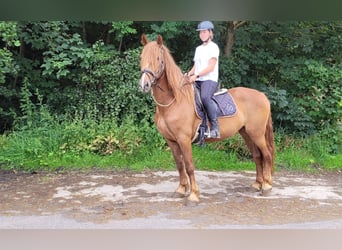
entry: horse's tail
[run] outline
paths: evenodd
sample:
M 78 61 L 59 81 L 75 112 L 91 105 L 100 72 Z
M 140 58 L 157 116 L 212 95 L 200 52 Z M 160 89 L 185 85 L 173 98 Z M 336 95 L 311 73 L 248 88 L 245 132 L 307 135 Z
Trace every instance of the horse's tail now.
M 274 160 L 275 152 L 274 137 L 272 121 L 272 117 L 271 112 L 270 112 L 268 120 L 266 127 L 266 132 L 265 134 L 267 146 L 269 151 L 271 155 L 271 170 L 272 176 L 274 173 Z

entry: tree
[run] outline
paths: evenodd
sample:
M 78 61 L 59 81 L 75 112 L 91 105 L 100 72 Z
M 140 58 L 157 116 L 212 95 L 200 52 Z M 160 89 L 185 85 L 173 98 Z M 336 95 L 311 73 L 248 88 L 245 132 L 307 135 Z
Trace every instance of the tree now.
M 224 50 L 224 56 L 228 57 L 231 56 L 234 43 L 235 40 L 234 35 L 235 30 L 244 25 L 248 22 L 246 21 L 228 21 L 226 24 L 227 27 L 226 32 L 227 36 L 226 37 L 226 42 Z

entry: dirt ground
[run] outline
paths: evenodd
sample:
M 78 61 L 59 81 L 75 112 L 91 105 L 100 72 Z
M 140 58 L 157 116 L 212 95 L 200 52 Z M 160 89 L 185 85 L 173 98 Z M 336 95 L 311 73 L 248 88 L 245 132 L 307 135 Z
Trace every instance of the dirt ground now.
M 146 171 L 142 172 L 97 170 L 79 171 L 69 171 L 53 173 L 40 172 L 31 174 L 0 170 L 0 229 L 16 228 L 41 229 L 70 228 L 132 228 L 136 229 L 171 228 L 224 228 L 235 229 L 253 228 L 342 228 L 342 171 L 322 172 L 313 174 L 283 171 L 276 172 L 274 178 L 274 185 L 272 191 L 266 195 L 254 191 L 250 186 L 255 178 L 255 172 L 219 172 L 195 171 L 196 177 L 201 193 L 201 202 L 197 205 L 188 205 L 185 198 L 174 198 L 173 193 L 178 185 L 178 173 L 174 171 Z

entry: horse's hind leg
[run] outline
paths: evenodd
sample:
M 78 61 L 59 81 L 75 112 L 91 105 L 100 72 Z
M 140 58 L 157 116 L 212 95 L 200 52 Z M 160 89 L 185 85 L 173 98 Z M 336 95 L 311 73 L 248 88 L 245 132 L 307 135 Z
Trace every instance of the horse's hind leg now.
M 264 135 L 256 137 L 251 137 L 251 138 L 255 144 L 259 153 L 261 161 L 261 172 L 263 180 L 261 188 L 263 191 L 267 191 L 271 189 L 272 189 L 272 156 L 270 151 L 267 145 L 266 140 Z
M 175 141 L 166 140 L 171 149 L 179 175 L 180 179 L 179 185 L 175 192 L 175 196 L 180 197 L 184 197 L 186 193 L 189 189 L 189 186 L 188 177 L 185 169 L 183 156 L 179 146 L 178 143 L 174 142 Z
M 253 142 L 249 135 L 246 132 L 245 128 L 242 128 L 239 132 L 244 139 L 245 141 L 247 146 L 252 154 L 253 160 L 255 162 L 256 166 L 256 180 L 251 186 L 255 189 L 259 191 L 261 190 L 263 182 L 264 182 L 263 177 L 263 161 L 261 153 L 258 148 Z

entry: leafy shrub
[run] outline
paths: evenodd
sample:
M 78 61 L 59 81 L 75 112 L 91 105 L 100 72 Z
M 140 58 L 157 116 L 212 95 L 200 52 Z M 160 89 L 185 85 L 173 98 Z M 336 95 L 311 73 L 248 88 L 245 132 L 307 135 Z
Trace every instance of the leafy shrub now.
M 88 59 L 87 66 L 84 71 L 79 74 L 76 86 L 69 86 L 62 89 L 50 99 L 48 101 L 49 105 L 56 108 L 56 112 L 62 114 L 66 113 L 72 115 L 77 113 L 82 114 L 92 113 L 93 118 L 98 120 L 105 117 L 113 119 L 118 122 L 123 121 L 128 115 L 135 121 L 139 121 L 147 116 L 152 121 L 153 108 L 151 100 L 148 95 L 141 93 L 138 88 L 138 81 L 140 76 L 139 63 L 139 59 L 140 49 L 127 51 L 122 54 L 98 41 L 92 46 L 93 56 Z M 61 103 L 66 103 L 63 106 L 57 105 Z

